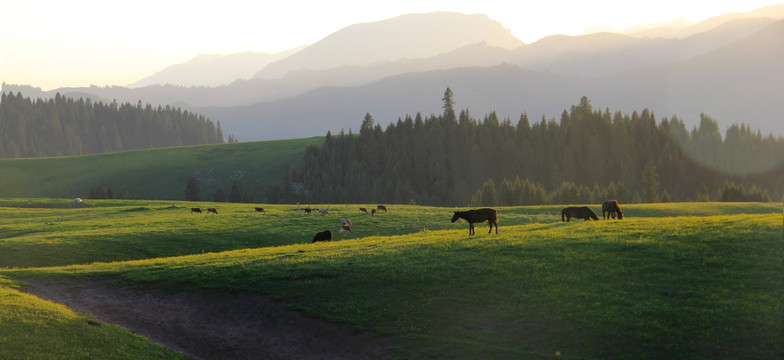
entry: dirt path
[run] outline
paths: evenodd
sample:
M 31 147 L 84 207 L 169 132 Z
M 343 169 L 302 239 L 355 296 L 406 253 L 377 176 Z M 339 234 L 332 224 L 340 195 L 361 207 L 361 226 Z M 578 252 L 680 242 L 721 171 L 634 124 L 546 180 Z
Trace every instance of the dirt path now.
M 108 278 L 58 278 L 54 279 L 23 279 L 32 286 L 21 290 L 47 300 L 63 304 L 74 310 L 91 314 L 105 322 L 119 325 L 165 346 L 195 359 L 392 359 L 392 342 L 383 336 L 367 331 L 361 331 L 351 326 L 331 323 L 287 309 L 284 303 L 260 294 L 202 290 L 194 292 L 169 293 L 153 289 L 138 289 L 113 285 Z

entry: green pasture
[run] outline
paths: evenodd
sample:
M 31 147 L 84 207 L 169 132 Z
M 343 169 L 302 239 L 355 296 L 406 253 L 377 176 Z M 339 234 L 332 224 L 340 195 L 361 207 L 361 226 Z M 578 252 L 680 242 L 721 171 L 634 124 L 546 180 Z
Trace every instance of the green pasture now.
M 318 145 L 323 141 L 323 137 L 215 145 L 189 146 L 121 152 L 93 155 L 47 158 L 15 159 L 0 159 L 0 198 L 20 198 L 24 197 L 47 198 L 86 198 L 93 187 L 101 186 L 105 192 L 111 186 L 114 195 L 127 198 L 162 199 L 184 199 L 185 186 L 190 176 L 194 176 L 200 181 L 201 199 L 212 199 L 216 189 L 222 189 L 228 197 L 233 180 L 237 182 L 241 188 L 261 199 L 268 185 L 280 185 L 286 165 L 293 169 L 302 169 L 302 157 L 308 144 Z
M 589 359 L 660 359 L 664 358 L 767 359 L 784 357 L 784 246 L 781 203 L 719 203 L 639 204 L 622 206 L 626 217 L 620 221 L 560 221 L 560 206 L 499 208 L 499 235 L 488 234 L 486 225 L 477 224 L 477 235 L 469 237 L 467 223 L 449 223 L 453 209 L 395 205 L 373 217 L 358 212 L 357 207 L 371 205 L 311 204 L 331 208 L 332 216 L 304 215 L 288 205 L 264 206 L 268 214 L 256 214 L 248 204 L 122 201 L 90 201 L 83 207 L 53 206 L 68 200 L 40 199 L 9 199 L 0 201 L 0 257 L 1 300 L 10 305 L 0 307 L 0 342 L 15 344 L 26 340 L 6 322 L 13 306 L 29 306 L 28 321 L 65 332 L 68 325 L 39 310 L 53 306 L 14 290 L 22 284 L 15 280 L 35 276 L 118 276 L 129 284 L 174 290 L 205 288 L 265 293 L 286 301 L 291 308 L 331 321 L 348 323 L 391 336 L 399 358 L 508 359 L 570 358 Z M 310 244 L 314 232 L 331 228 L 335 242 Z M 189 214 L 190 206 L 217 207 L 219 215 Z M 352 219 L 353 234 L 336 232 L 342 216 Z M 70 358 L 54 351 L 55 344 L 43 341 L 38 351 L 52 351 L 52 358 Z M 126 333 L 108 333 L 112 326 L 103 324 L 100 335 L 127 339 Z M 119 358 L 156 358 L 128 352 Z M 74 341 L 64 332 L 64 344 Z

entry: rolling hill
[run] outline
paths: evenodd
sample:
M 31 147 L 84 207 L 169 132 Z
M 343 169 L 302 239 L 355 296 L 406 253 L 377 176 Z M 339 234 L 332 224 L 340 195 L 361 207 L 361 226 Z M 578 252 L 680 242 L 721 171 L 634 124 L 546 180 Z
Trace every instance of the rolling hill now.
M 18 208 L 19 200 L 0 200 L 0 315 L 1 357 L 67 359 L 96 357 L 160 359 L 182 358 L 151 343 L 158 342 L 196 358 L 259 358 L 260 350 L 243 357 L 242 352 L 273 346 L 281 352 L 262 357 L 274 358 L 334 337 L 336 331 L 315 331 L 302 341 L 268 342 L 287 328 L 313 329 L 297 315 L 350 327 L 335 338 L 342 352 L 314 352 L 290 358 L 404 358 L 408 359 L 613 358 L 658 359 L 666 358 L 767 359 L 780 356 L 784 314 L 780 204 L 742 203 L 637 204 L 624 207 L 624 220 L 561 222 L 557 214 L 560 206 L 500 207 L 500 233 L 468 235 L 466 223 L 450 223 L 451 208 L 399 205 L 373 217 L 359 214 L 355 207 L 334 206 L 335 216 L 305 216 L 282 205 L 271 206 L 268 214 L 255 214 L 249 204 L 218 204 L 220 215 L 191 215 L 184 202 L 98 200 L 86 207 L 46 207 L 59 199 L 34 199 L 28 208 Z M 336 228 L 340 217 L 352 217 L 355 232 L 336 234 L 333 242 L 310 244 L 314 229 Z M 348 356 L 383 338 L 377 355 Z M 281 316 L 290 327 L 267 327 Z M 55 300 L 90 313 L 79 313 L 55 304 Z M 110 306 L 123 296 L 128 306 Z M 214 328 L 224 329 L 229 335 L 215 333 Z
M 264 201 L 268 185 L 281 185 L 286 169 L 301 170 L 304 151 L 308 144 L 322 144 L 323 137 L 279 141 L 179 147 L 121 152 L 96 155 L 23 159 L 0 159 L 0 198 L 50 197 L 63 198 L 87 197 L 91 190 L 99 186 L 105 191 L 110 187 L 116 197 L 154 199 L 186 199 L 184 194 L 187 181 L 193 175 L 199 182 L 201 200 L 213 200 L 215 192 L 220 189 L 228 196 L 233 181 L 236 181 L 247 201 Z

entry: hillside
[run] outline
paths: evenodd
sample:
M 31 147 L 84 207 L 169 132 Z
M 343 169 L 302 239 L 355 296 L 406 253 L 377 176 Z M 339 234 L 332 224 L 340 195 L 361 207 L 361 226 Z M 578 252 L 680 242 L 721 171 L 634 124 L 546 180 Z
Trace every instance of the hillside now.
M 783 290 L 780 204 L 740 203 L 645 204 L 624 206 L 624 220 L 561 222 L 557 214 L 561 206 L 499 207 L 499 234 L 467 234 L 467 224 L 449 222 L 453 209 L 399 205 L 375 216 L 358 213 L 355 206 L 332 206 L 333 216 L 307 216 L 278 205 L 259 215 L 247 204 L 198 203 L 219 208 L 220 215 L 189 215 L 187 202 L 95 201 L 85 207 L 19 208 L 17 199 L 0 202 L 0 263 L 15 266 L 0 271 L 2 357 L 26 359 L 45 352 L 55 360 L 73 358 L 73 352 L 89 354 L 137 354 L 135 358 L 176 358 L 172 353 L 154 355 L 155 346 L 131 337 L 126 329 L 195 357 L 255 359 L 263 348 L 273 347 L 280 354 L 312 353 L 321 358 L 320 345 L 326 338 L 344 346 L 326 351 L 351 358 L 472 359 L 547 358 L 551 357 L 660 359 L 665 358 L 776 358 L 780 351 Z M 331 243 L 310 244 L 314 229 L 335 228 L 341 216 L 354 219 L 354 233 L 337 233 Z M 94 314 L 80 314 L 43 299 L 55 300 Z M 45 206 L 59 199 L 32 199 L 29 205 Z M 111 341 L 112 349 L 101 347 Z
M 48 158 L 20 159 L 0 159 L 0 198 L 39 197 L 72 198 L 78 197 L 87 198 L 91 191 L 99 186 L 104 193 L 111 187 L 114 197 L 154 199 L 184 199 L 187 180 L 192 176 L 198 180 L 202 199 L 213 200 L 218 189 L 229 195 L 233 180 L 237 183 L 246 201 L 263 201 L 269 186 L 281 184 L 287 169 L 296 170 L 302 168 L 302 158 L 307 144 L 320 144 L 324 138 L 304 138 L 292 140 L 180 147 L 122 152 L 94 155 Z

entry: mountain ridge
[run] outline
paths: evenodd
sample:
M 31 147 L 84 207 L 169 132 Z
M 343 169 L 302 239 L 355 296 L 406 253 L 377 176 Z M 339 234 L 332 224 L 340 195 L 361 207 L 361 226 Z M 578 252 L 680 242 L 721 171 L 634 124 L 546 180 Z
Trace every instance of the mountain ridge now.
M 322 135 L 327 132 L 354 127 L 368 111 L 382 122 L 393 121 L 410 111 L 437 112 L 440 108 L 439 96 L 446 87 L 452 87 L 459 105 L 474 112 L 496 111 L 514 119 L 524 112 L 537 116 L 555 117 L 584 94 L 603 106 L 626 111 L 648 108 L 661 115 L 693 119 L 702 111 L 717 118 L 722 126 L 742 122 L 775 134 L 784 134 L 784 125 L 774 124 L 779 101 L 749 85 L 748 79 L 759 81 L 759 87 L 779 91 L 772 82 L 779 73 L 773 62 L 740 64 L 731 51 L 717 51 L 761 33 L 781 21 L 768 17 L 739 16 L 734 15 L 705 20 L 714 24 L 717 18 L 730 20 L 685 38 L 637 38 L 622 34 L 604 33 L 576 36 L 556 35 L 508 49 L 481 42 L 464 41 L 460 47 L 427 58 L 386 59 L 363 65 L 343 65 L 317 69 L 288 70 L 284 76 L 276 79 L 238 79 L 227 85 L 212 87 L 153 85 L 135 89 L 119 87 L 64 88 L 46 92 L 34 88 L 3 84 L 3 91 L 24 91 L 25 96 L 52 97 L 57 93 L 89 97 L 94 100 L 172 104 L 197 112 L 204 111 L 212 120 L 221 121 L 226 134 L 241 134 L 241 141 L 297 137 L 295 129 L 303 130 L 302 136 Z M 739 95 L 747 104 L 732 99 L 728 90 L 718 95 L 719 90 L 732 87 L 731 81 L 742 82 L 745 92 Z M 694 58 L 704 62 L 720 77 L 694 70 L 692 76 L 684 69 L 699 68 L 684 62 Z M 778 53 L 767 54 L 769 47 L 755 46 L 740 51 L 752 51 L 760 59 L 780 60 Z M 662 83 L 668 76 L 668 71 L 682 71 L 693 83 Z M 406 81 L 413 90 L 402 91 L 388 85 Z M 729 75 L 741 73 L 737 66 L 746 66 L 746 79 Z M 497 83 L 475 79 L 481 72 Z M 512 85 L 500 72 L 523 83 Z M 485 16 L 475 16 L 486 24 L 493 22 Z M 496 22 L 492 27 L 501 32 L 507 31 Z M 345 110 L 337 111 L 334 104 L 341 104 Z M 277 126 L 268 127 L 265 122 L 278 122 Z M 381 98 L 372 100 L 367 94 L 375 94 Z M 717 96 L 721 101 L 710 101 L 710 96 Z M 774 36 L 768 40 L 779 46 Z M 689 89 L 692 93 L 682 92 L 678 88 Z M 360 29 L 377 23 L 365 23 Z M 460 18 L 475 18 L 469 14 Z

